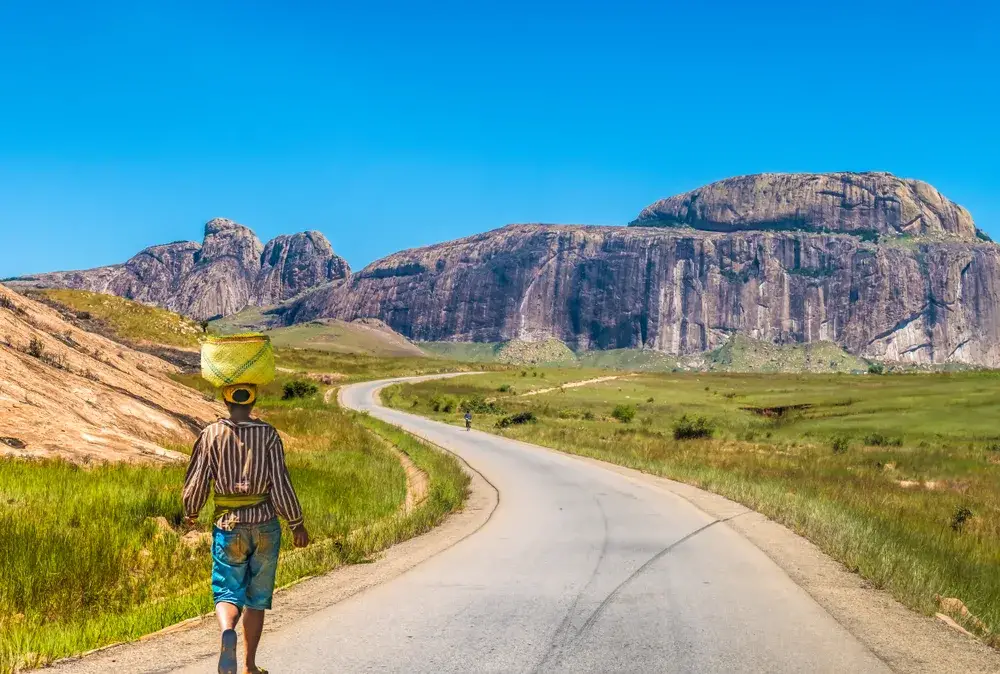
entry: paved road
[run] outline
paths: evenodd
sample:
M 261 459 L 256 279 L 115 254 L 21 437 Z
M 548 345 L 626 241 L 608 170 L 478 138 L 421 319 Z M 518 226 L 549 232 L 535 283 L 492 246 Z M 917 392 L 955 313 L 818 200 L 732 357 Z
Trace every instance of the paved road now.
M 470 432 L 374 405 L 372 395 L 378 382 L 355 385 L 344 392 L 344 403 L 415 432 L 459 454 L 499 489 L 500 503 L 489 522 L 471 537 L 393 580 L 266 636 L 260 659 L 273 672 L 745 672 L 880 672 L 888 670 L 757 548 L 726 526 L 677 497 L 572 457 L 475 431 Z

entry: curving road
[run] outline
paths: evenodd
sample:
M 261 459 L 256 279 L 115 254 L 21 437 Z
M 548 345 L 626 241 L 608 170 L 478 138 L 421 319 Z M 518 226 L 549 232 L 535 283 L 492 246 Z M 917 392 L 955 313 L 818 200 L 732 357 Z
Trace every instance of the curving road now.
M 399 577 L 266 636 L 260 658 L 276 672 L 881 672 L 889 670 L 758 549 L 730 528 L 676 496 L 573 457 L 476 431 L 470 432 L 376 405 L 372 395 L 385 381 L 350 386 L 341 392 L 344 404 L 408 429 L 460 455 L 498 489 L 501 501 L 490 520 L 476 533 Z

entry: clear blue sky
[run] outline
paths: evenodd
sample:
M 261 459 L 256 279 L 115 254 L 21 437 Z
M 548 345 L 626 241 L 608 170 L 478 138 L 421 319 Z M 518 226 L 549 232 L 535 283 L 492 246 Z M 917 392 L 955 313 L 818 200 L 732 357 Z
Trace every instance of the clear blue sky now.
M 730 175 L 766 171 L 884 170 L 927 180 L 970 209 L 982 228 L 1000 238 L 1000 70 L 998 10 L 988 3 L 638 2 L 355 2 L 351 3 L 157 0 L 80 2 L 0 2 L 0 276 L 117 263 L 150 244 L 201 237 L 203 222 L 214 216 L 230 217 L 253 228 L 260 237 L 319 228 L 356 269 L 394 250 L 455 238 L 514 222 L 626 223 L 648 202 Z

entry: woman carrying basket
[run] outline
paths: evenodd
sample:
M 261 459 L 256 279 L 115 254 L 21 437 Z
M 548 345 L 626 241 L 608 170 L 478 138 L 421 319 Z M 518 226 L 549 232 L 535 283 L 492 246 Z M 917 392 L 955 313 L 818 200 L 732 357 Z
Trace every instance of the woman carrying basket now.
M 256 665 L 256 653 L 264 623 L 264 611 L 271 608 L 281 536 L 278 515 L 288 522 L 296 548 L 308 545 L 309 537 L 303 523 L 302 512 L 285 464 L 283 444 L 275 428 L 251 416 L 259 384 L 266 384 L 274 378 L 273 352 L 268 338 L 262 335 L 241 335 L 232 337 L 210 337 L 202 348 L 202 373 L 205 378 L 221 388 L 230 417 L 206 426 L 194 446 L 185 480 L 183 498 L 186 521 L 192 526 L 209 496 L 210 482 L 214 480 L 213 555 L 212 589 L 222 635 L 218 671 L 222 674 L 237 674 L 235 627 L 242 614 L 245 642 L 245 674 L 266 673 Z

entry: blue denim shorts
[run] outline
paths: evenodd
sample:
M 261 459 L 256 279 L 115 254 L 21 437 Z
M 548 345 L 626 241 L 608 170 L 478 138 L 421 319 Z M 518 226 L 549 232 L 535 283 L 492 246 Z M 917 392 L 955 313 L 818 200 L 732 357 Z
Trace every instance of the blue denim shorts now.
M 262 610 L 271 608 L 281 537 L 281 528 L 278 520 L 274 519 L 266 523 L 258 525 L 238 525 L 228 531 L 215 527 L 213 533 L 213 555 L 212 589 L 215 603 L 225 602 L 235 604 L 240 610 L 244 607 Z

